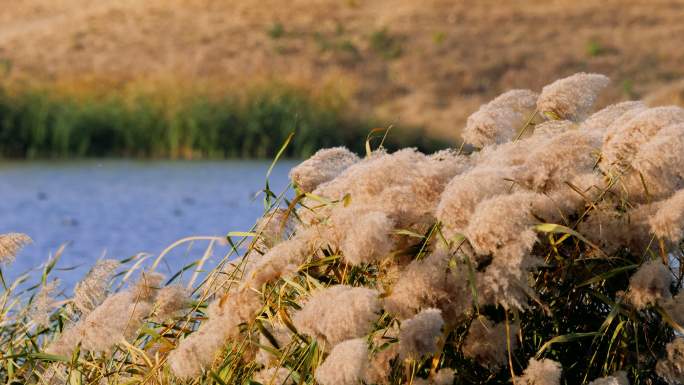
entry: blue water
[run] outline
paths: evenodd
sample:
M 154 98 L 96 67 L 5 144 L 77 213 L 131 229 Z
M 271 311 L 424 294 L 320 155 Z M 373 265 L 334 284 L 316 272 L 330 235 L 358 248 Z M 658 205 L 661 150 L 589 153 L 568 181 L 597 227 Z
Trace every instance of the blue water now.
M 64 243 L 66 247 L 58 265 L 61 270 L 55 272 L 68 286 L 76 282 L 93 262 L 102 257 L 122 259 L 144 252 L 154 256 L 176 240 L 190 236 L 223 236 L 230 231 L 248 231 L 263 210 L 263 195 L 254 196 L 264 188 L 266 175 L 270 162 L 261 161 L 183 162 L 161 161 L 92 161 L 70 162 L 0 162 L 0 233 L 24 232 L 35 240 L 19 254 L 14 264 L 3 268 L 5 274 L 15 277 L 21 272 L 37 268 Z M 170 274 L 185 264 L 202 256 L 206 247 L 206 241 L 181 246 L 159 268 Z M 288 186 L 287 173 L 294 163 L 281 161 L 270 175 L 270 189 L 279 193 Z M 228 247 L 218 247 L 211 259 L 214 263 L 228 251 Z

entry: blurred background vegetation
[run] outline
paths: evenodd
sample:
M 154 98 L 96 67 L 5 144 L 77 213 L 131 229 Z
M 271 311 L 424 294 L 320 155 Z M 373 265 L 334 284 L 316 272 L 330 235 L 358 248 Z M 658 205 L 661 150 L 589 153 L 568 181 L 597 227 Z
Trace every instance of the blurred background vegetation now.
M 212 95 L 200 90 L 178 92 L 177 88 L 166 93 L 159 90 L 152 92 L 135 89 L 115 93 L 75 95 L 56 93 L 54 89 L 30 88 L 17 91 L 0 90 L 0 157 L 11 158 L 130 157 L 141 158 L 204 159 L 239 158 L 270 158 L 276 153 L 292 132 L 297 137 L 286 149 L 285 155 L 292 157 L 307 157 L 321 147 L 344 145 L 358 152 L 362 152 L 365 137 L 374 129 L 374 120 L 346 114 L 347 103 L 336 94 L 312 94 L 308 90 L 276 84 L 268 84 L 239 92 Z M 423 135 L 422 128 L 395 127 L 394 134 L 385 139 L 385 146 L 389 148 L 416 146 L 427 152 L 445 146 L 444 141 Z
M 111 156 L 173 158 L 269 157 L 292 130 L 298 134 L 288 156 L 305 156 L 321 146 L 346 145 L 359 148 L 371 128 L 394 126 L 389 145 L 416 145 L 427 151 L 459 143 L 459 132 L 467 116 L 481 104 L 507 89 L 525 87 L 539 88 L 553 80 L 580 71 L 602 72 L 614 81 L 599 103 L 645 97 L 652 104 L 683 103 L 684 52 L 679 38 L 684 32 L 684 2 L 680 1 L 590 0 L 544 2 L 535 0 L 500 1 L 323 0 L 290 2 L 243 0 L 227 1 L 201 0 L 19 0 L 5 3 L 0 14 L 0 156 L 10 158 Z

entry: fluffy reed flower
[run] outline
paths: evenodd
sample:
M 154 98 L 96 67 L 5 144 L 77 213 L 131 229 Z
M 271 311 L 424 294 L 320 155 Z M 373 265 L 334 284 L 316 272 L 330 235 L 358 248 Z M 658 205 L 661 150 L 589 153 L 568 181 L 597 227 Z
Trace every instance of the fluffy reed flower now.
M 465 232 L 466 236 L 477 253 L 483 255 L 493 254 L 495 258 L 501 258 L 514 266 L 520 263 L 522 259 L 531 249 L 538 237 L 533 228 L 537 221 L 531 216 L 531 206 L 536 194 L 522 192 L 509 195 L 500 195 L 480 202 L 476 207 Z
M 458 150 L 451 148 L 440 150 L 427 156 L 428 161 L 437 167 L 447 165 L 453 161 L 460 162 L 465 161 L 467 157 L 460 155 Z
M 291 180 L 305 192 L 312 192 L 321 184 L 330 181 L 359 160 L 358 156 L 344 147 L 336 147 L 318 150 L 314 155 L 291 170 L 289 175 Z
M 436 193 L 440 194 L 446 184 L 456 175 L 470 169 L 473 165 L 474 158 L 460 153 L 454 149 L 445 149 L 426 156 L 425 161 L 420 163 L 418 171 L 428 178 L 425 182 L 427 182 L 429 187 Z
M 410 181 L 411 173 L 411 167 L 426 160 L 426 156 L 413 149 L 404 149 L 391 154 L 381 151 L 377 151 L 367 158 L 348 168 L 336 178 L 319 186 L 314 192 L 314 194 L 336 200 L 342 199 L 347 193 L 355 200 L 365 201 L 382 193 L 386 188 L 404 184 Z
M 627 101 L 611 105 L 595 113 L 590 116 L 580 124 L 580 130 L 605 132 L 616 123 L 620 125 L 622 119 L 633 117 L 634 114 L 646 109 L 648 108 L 642 101 Z
M 117 293 L 109 297 L 97 308 L 86 317 L 84 327 L 84 337 L 82 341 L 82 346 L 86 351 L 102 352 L 106 352 L 117 343 L 125 340 L 129 341 L 134 338 L 138 329 L 142 324 L 143 318 L 151 312 L 152 308 L 152 304 L 145 300 L 137 300 L 132 292 L 125 292 L 123 293 Z
M 613 374 L 613 375 L 597 379 L 589 383 L 589 385 L 629 385 L 629 383 L 626 372 L 623 371 L 619 371 Z
M 262 333 L 259 336 L 259 344 L 276 350 L 281 349 L 288 345 L 292 339 L 292 332 L 286 327 L 278 323 L 271 324 L 273 325 L 265 324 L 263 325 L 274 339 L 276 344 L 274 346 L 273 342 Z M 260 364 L 269 367 L 277 363 L 278 363 L 279 357 L 278 357 L 270 351 L 266 349 L 259 349 L 255 361 Z
M 546 192 L 563 187 L 565 182 L 569 181 L 580 174 L 591 172 L 596 161 L 600 142 L 590 135 L 578 130 L 574 130 L 559 134 L 547 141 L 543 147 L 529 149 L 530 153 L 518 174 L 516 180 L 527 188 L 540 192 Z
M 621 234 L 620 229 L 626 215 L 616 209 L 616 203 L 611 200 L 604 200 L 595 205 L 592 209 L 578 226 L 579 232 L 584 235 L 591 241 L 610 254 L 612 254 L 625 244 L 616 238 Z
M 494 258 L 489 266 L 482 272 L 477 272 L 476 277 L 476 285 L 480 306 L 491 305 L 499 305 L 506 309 L 514 309 L 525 310 L 528 306 L 528 299 L 532 291 L 528 282 L 528 273 L 539 266 L 543 265 L 543 261 L 537 257 L 531 256 L 525 256 L 518 261 L 514 261 L 498 258 Z
M 222 324 L 217 320 L 210 319 L 201 324 L 200 328 L 181 341 L 178 347 L 169 354 L 168 359 L 168 364 L 172 371 L 177 377 L 184 378 L 190 378 L 200 376 L 203 369 L 211 365 L 217 352 L 224 347 L 227 339 L 235 335 L 235 330 L 233 327 L 229 328 L 224 328 Z
M 639 105 L 631 109 L 627 109 L 623 114 L 613 120 L 612 123 L 605 128 L 603 134 L 603 143 L 602 147 L 605 147 L 607 143 L 612 143 L 618 141 L 625 133 L 624 129 L 629 123 L 640 115 L 649 110 L 649 108 L 645 105 Z M 601 162 L 599 165 L 604 172 L 608 173 L 612 167 L 621 172 L 621 167 L 614 167 L 618 162 L 614 155 L 609 155 L 610 159 L 606 159 L 606 155 L 602 148 L 602 157 Z M 623 163 L 622 167 L 624 168 L 626 164 L 629 164 L 629 161 Z M 627 159 L 634 154 L 627 154 L 626 157 Z
M 129 290 L 136 300 L 152 302 L 156 299 L 158 292 L 161 287 L 164 276 L 158 273 L 147 273 L 143 272 L 140 277 Z
M 34 298 L 29 311 L 29 318 L 36 323 L 37 327 L 48 327 L 50 315 L 55 305 L 54 293 L 61 282 L 58 280 L 54 280 L 45 284 Z
M 663 308 L 678 325 L 684 326 L 684 292 L 681 291 L 671 299 L 662 301 L 660 304 Z
M 439 309 L 430 308 L 423 310 L 413 317 L 402 322 L 399 334 L 399 356 L 403 359 L 408 359 L 417 360 L 426 355 L 431 355 L 437 352 L 439 348 L 439 340 L 442 335 L 442 329 L 444 322 Z
M 436 373 L 431 380 L 432 385 L 450 385 L 454 383 L 455 377 L 455 373 L 453 369 L 443 368 Z
M 631 250 L 642 252 L 655 252 L 658 248 L 658 243 L 653 237 L 649 223 L 649 219 L 654 217 L 663 203 L 662 201 L 639 205 L 627 212 L 629 214 L 631 223 L 622 230 L 627 234 L 623 236 L 627 239 L 624 243 L 630 246 Z
M 607 86 L 610 81 L 608 77 L 600 74 L 579 73 L 556 81 L 544 87 L 537 101 L 537 109 L 542 113 L 553 116 L 556 119 L 563 119 L 575 121 L 579 121 L 583 119 L 592 107 L 599 93 Z
M 250 287 L 258 290 L 265 284 L 295 272 L 306 259 L 311 249 L 308 237 L 309 233 L 304 231 L 287 240 L 279 243 L 272 248 L 249 267 L 244 275 L 243 284 L 246 287 Z
M 560 381 L 562 369 L 561 365 L 553 360 L 547 359 L 537 360 L 532 358 L 521 376 L 516 379 L 516 384 L 529 385 L 560 385 Z
M 291 374 L 291 370 L 281 367 L 273 368 L 264 369 L 254 374 L 253 380 L 262 384 L 263 385 L 295 385 L 295 381 L 293 376 Z
M 447 182 L 455 175 L 469 167 L 465 156 L 447 156 L 443 153 L 438 157 L 429 157 L 413 149 L 404 149 L 391 154 L 376 151 L 374 154 L 352 166 L 335 179 L 321 185 L 315 190 L 314 194 L 335 201 L 347 197 L 351 198 L 352 205 L 363 207 L 373 207 L 374 210 L 383 212 L 395 222 L 397 228 L 406 228 L 418 225 L 429 226 L 434 222 L 434 202 L 438 200 Z M 329 215 L 330 206 L 316 211 L 313 222 L 322 221 Z M 305 216 L 312 216 L 309 211 L 303 210 L 301 216 L 306 224 L 313 221 Z
M 344 340 L 360 337 L 369 333 L 373 323 L 378 317 L 381 308 L 381 304 L 376 290 L 360 287 L 353 287 L 345 285 L 336 285 L 315 292 L 299 312 L 294 314 L 293 321 L 298 330 L 332 346 Z
M 254 231 L 259 234 L 257 242 L 257 248 L 264 252 L 273 247 L 280 242 L 289 238 L 292 234 L 294 232 L 295 224 L 293 220 L 293 214 L 289 214 L 287 209 L 276 209 L 265 215 L 258 220 Z
M 670 286 L 673 280 L 673 276 L 667 267 L 661 262 L 657 260 L 653 260 L 643 263 L 640 268 L 630 277 L 629 290 L 627 297 L 630 302 L 638 309 L 642 309 L 655 304 L 661 301 L 668 301 L 671 297 Z
M 532 202 L 532 215 L 547 223 L 556 223 L 561 224 L 565 222 L 568 216 L 578 212 L 583 209 L 585 205 L 591 203 L 599 197 L 603 184 L 601 176 L 594 172 L 587 172 L 573 177 L 561 185 L 557 188 L 542 194 L 538 194 Z
M 392 369 L 391 365 L 392 361 L 396 359 L 399 353 L 399 345 L 396 341 L 398 336 L 398 329 L 395 325 L 386 329 L 378 331 L 372 336 L 372 345 L 373 347 L 369 361 L 364 373 L 363 379 L 364 383 L 370 384 L 385 385 L 389 383 L 388 379 Z
M 377 262 L 394 248 L 394 241 L 391 235 L 394 228 L 394 221 L 381 211 L 369 211 L 365 208 L 357 209 L 341 207 L 334 211 L 331 220 L 335 231 L 341 239 L 340 246 L 344 260 L 348 263 L 354 265 Z
M 662 199 L 667 197 L 677 190 L 684 188 L 684 170 L 680 167 L 684 162 L 684 124 L 667 126 L 662 129 L 650 140 L 641 146 L 632 163 L 633 171 L 623 177 L 622 182 L 629 195 L 630 201 L 643 203 Z
M 177 377 L 184 378 L 196 377 L 201 374 L 202 370 L 212 363 L 217 352 L 231 339 L 240 335 L 239 325 L 244 322 L 250 322 L 262 306 L 260 299 L 254 291 L 246 289 L 231 292 L 209 304 L 207 311 L 208 319 L 201 324 L 199 329 L 182 340 L 175 350 L 170 353 L 168 357 L 169 366 Z
M 435 204 L 439 199 L 446 185 L 455 175 L 459 174 L 470 167 L 468 162 L 464 156 L 457 156 L 453 155 L 439 158 L 422 156 L 421 161 L 411 167 L 411 173 L 403 172 L 405 176 L 398 179 L 407 181 L 399 185 L 386 188 L 382 195 L 376 198 L 373 202 L 381 203 L 382 212 L 391 213 L 396 227 L 420 229 L 425 230 L 434 223 L 435 209 Z
M 508 180 L 514 177 L 511 169 L 492 168 L 486 167 L 484 168 L 476 168 L 466 173 L 454 177 L 445 188 L 436 210 L 437 219 L 442 223 L 447 236 L 452 236 L 457 233 L 463 234 L 475 210 L 476 205 L 483 200 L 505 193 L 510 187 L 512 183 Z
M 529 90 L 511 90 L 500 95 L 489 103 L 482 105 L 478 111 L 469 116 L 463 134 L 463 139 L 477 147 L 484 147 L 488 145 L 502 143 L 512 140 L 523 127 L 534 111 L 537 100 L 537 94 Z
M 466 272 L 462 270 L 462 266 L 450 266 L 451 257 L 446 250 L 441 249 L 433 252 L 421 260 L 414 260 L 403 270 L 390 291 L 389 295 L 384 298 L 384 306 L 386 310 L 402 319 L 407 319 L 418 313 L 421 309 L 433 307 L 441 309 L 443 317 L 447 323 L 452 324 L 464 316 L 471 306 L 472 300 L 468 285 Z
M 38 375 L 40 379 L 39 385 L 61 385 L 68 384 L 68 377 L 65 364 L 61 362 L 53 362 Z
M 321 366 L 318 367 L 315 374 L 316 381 L 322 385 L 358 385 L 362 379 L 368 365 L 369 354 L 366 340 L 362 338 L 358 338 L 344 341 L 334 346 L 330 353 Z
M 16 255 L 20 249 L 32 242 L 32 239 L 28 235 L 21 233 L 8 233 L 4 234 L 0 234 L 0 263 L 4 263 L 8 264 L 14 261 Z
M 600 165 L 605 172 L 611 172 L 613 168 L 620 173 L 629 170 L 634 159 L 640 148 L 658 133 L 662 129 L 668 126 L 680 123 L 684 123 L 684 108 L 672 106 L 666 107 L 659 107 L 643 110 L 627 121 L 621 126 L 610 130 L 604 138 L 602 149 L 602 161 Z
M 534 135 L 540 135 L 553 136 L 576 128 L 576 124 L 574 122 L 567 120 L 550 120 L 536 125 L 534 131 Z
M 63 333 L 58 340 L 54 342 L 48 347 L 47 352 L 69 356 L 76 346 L 81 342 L 83 351 L 107 352 L 116 344 L 122 341 L 129 341 L 134 338 L 145 317 L 151 313 L 157 290 L 163 277 L 158 274 L 152 273 L 150 274 L 143 274 L 136 284 L 127 290 L 111 295 L 84 318 Z
M 660 238 L 667 240 L 675 244 L 679 243 L 684 236 L 684 190 L 679 190 L 670 198 L 660 203 L 658 209 L 655 213 L 649 220 L 649 224 L 653 234 Z
M 490 168 L 514 170 L 525 163 L 530 154 L 530 150 L 545 147 L 547 142 L 555 136 L 544 133 L 539 133 L 536 135 L 532 135 L 518 140 L 497 145 L 487 146 L 480 151 L 470 155 L 471 161 L 471 167 L 466 170 Z
M 188 289 L 181 285 L 172 285 L 161 288 L 158 292 L 154 306 L 155 310 L 155 320 L 160 322 L 180 316 L 182 312 L 188 309 L 191 299 L 190 293 Z
M 506 363 L 508 355 L 507 354 L 508 348 L 506 327 L 505 323 L 499 323 L 495 325 L 488 319 L 484 317 L 478 317 L 470 326 L 466 339 L 463 346 L 463 354 L 467 357 L 482 365 L 491 369 L 497 369 Z M 516 349 L 517 343 L 515 336 L 520 328 L 518 324 L 509 325 L 509 333 L 510 337 L 509 342 L 512 350 Z
M 605 200 L 596 205 L 587 218 L 579 224 L 578 230 L 592 242 L 598 245 L 601 249 L 610 254 L 622 248 L 641 254 L 649 248 L 654 246 L 649 230 L 648 219 L 654 215 L 658 208 L 657 204 L 640 205 L 625 212 L 621 208 L 616 207 L 616 203 L 610 200 Z
M 80 311 L 82 315 L 87 315 L 104 301 L 108 294 L 107 290 L 109 286 L 111 278 L 116 270 L 120 265 L 119 261 L 111 259 L 106 259 L 102 260 L 98 260 L 94 267 L 88 272 L 84 279 L 77 283 L 74 289 L 74 296 L 73 303 L 76 308 Z
M 670 384 L 673 385 L 684 383 L 684 338 L 676 337 L 673 341 L 667 344 L 666 349 L 666 357 L 658 361 L 656 365 L 656 373 L 662 378 Z

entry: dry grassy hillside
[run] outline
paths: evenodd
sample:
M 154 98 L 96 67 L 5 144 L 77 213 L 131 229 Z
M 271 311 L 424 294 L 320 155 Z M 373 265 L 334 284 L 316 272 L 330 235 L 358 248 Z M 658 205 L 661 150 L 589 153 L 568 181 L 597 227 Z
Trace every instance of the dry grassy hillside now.
M 506 89 L 517 87 L 539 87 L 559 77 L 580 71 L 597 71 L 613 77 L 612 89 L 603 96 L 611 100 L 641 97 L 684 75 L 684 49 L 681 38 L 684 33 L 684 1 L 575 0 L 551 1 L 523 0 L 519 1 L 307 0 L 280 1 L 270 0 L 17 0 L 4 1 L 0 13 L 0 63 L 11 78 L 65 83 L 96 79 L 118 82 L 154 77 L 226 86 L 257 79 L 276 78 L 317 86 L 334 86 L 349 94 L 362 111 L 378 113 L 393 122 L 426 124 L 433 132 L 451 136 L 461 127 L 465 117 L 481 103 Z

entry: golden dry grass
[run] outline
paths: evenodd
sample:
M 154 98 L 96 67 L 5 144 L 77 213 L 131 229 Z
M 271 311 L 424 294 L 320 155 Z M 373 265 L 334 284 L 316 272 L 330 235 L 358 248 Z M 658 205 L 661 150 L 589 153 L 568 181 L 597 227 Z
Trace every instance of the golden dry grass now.
M 667 82 L 684 76 L 684 49 L 680 43 L 684 27 L 684 1 L 591 0 L 559 1 L 523 0 L 503 3 L 499 1 L 323 0 L 293 1 L 259 0 L 218 1 L 214 0 L 20 0 L 4 2 L 0 20 L 0 60 L 11 68 L 11 77 L 68 83 L 105 79 L 114 83 L 150 77 L 217 84 L 224 87 L 254 80 L 274 77 L 306 84 L 333 86 L 346 91 L 362 111 L 379 113 L 390 121 L 426 125 L 435 133 L 453 138 L 460 129 L 468 113 L 503 90 L 524 86 L 538 88 L 556 78 L 579 71 L 602 72 L 615 80 L 604 100 L 628 99 L 644 96 Z

